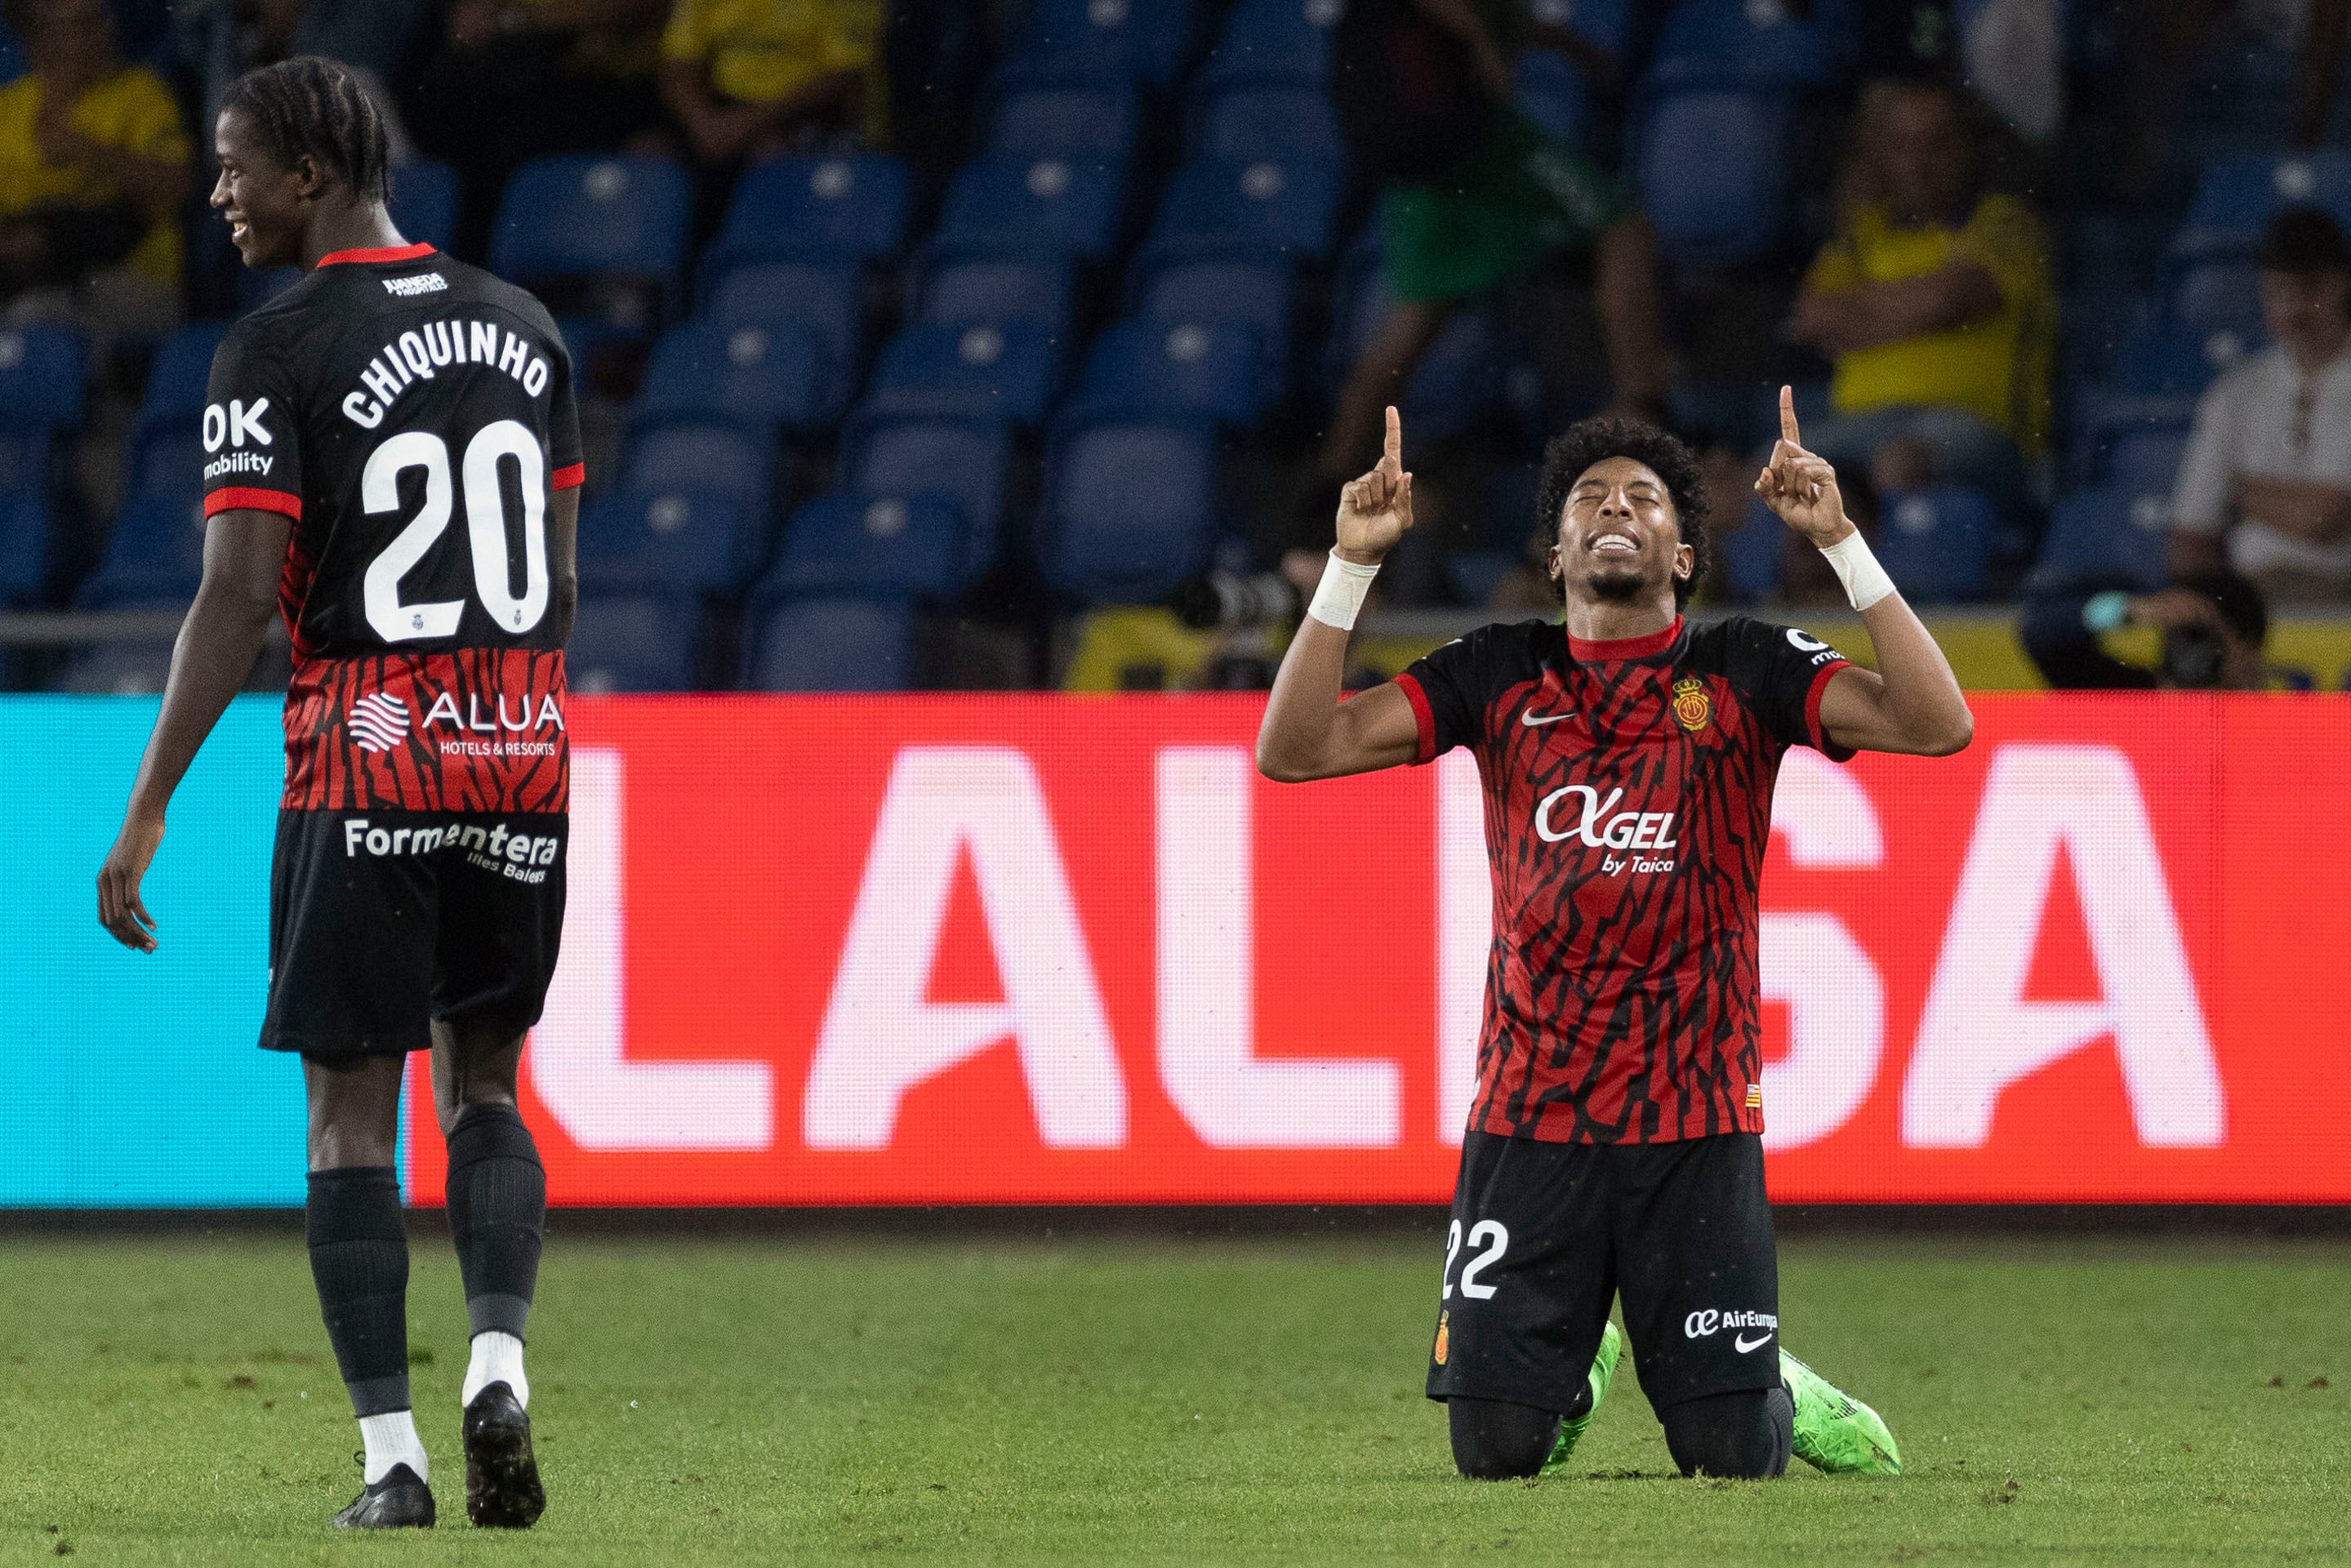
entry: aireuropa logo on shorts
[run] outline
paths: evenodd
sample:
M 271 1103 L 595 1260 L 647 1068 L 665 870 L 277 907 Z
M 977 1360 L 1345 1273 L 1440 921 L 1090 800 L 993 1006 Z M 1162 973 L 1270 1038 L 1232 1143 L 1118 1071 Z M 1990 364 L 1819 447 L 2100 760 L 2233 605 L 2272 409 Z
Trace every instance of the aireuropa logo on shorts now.
M 1776 1315 L 1748 1310 L 1724 1310 L 1708 1309 L 1689 1312 L 1685 1319 L 1685 1336 L 1692 1340 L 1711 1336 L 1720 1332 L 1756 1330 L 1762 1331 L 1751 1336 L 1744 1332 L 1739 1332 L 1733 1347 L 1740 1354 L 1750 1353 L 1770 1341 L 1776 1333 L 1778 1320 Z
M 561 848 L 561 840 L 557 836 L 521 834 L 502 822 L 487 828 L 479 824 L 390 828 L 374 826 L 367 817 L 353 817 L 342 822 L 347 859 L 364 853 L 377 859 L 431 853 L 450 849 L 462 850 L 468 863 L 526 883 L 541 883 Z

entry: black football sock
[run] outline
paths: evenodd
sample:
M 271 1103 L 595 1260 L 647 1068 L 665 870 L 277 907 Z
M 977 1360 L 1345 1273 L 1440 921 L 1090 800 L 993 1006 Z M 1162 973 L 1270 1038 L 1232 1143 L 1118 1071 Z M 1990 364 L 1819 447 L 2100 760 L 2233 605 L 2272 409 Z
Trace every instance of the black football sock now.
M 1767 1391 L 1742 1391 L 1703 1396 L 1673 1405 L 1659 1413 L 1671 1456 L 1684 1475 L 1698 1474 L 1733 1479 L 1774 1479 L 1784 1473 L 1792 1451 L 1793 1405 L 1785 1388 L 1774 1387 Z
M 1458 1472 L 1467 1479 L 1494 1480 L 1538 1476 L 1557 1442 L 1562 1418 L 1559 1415 L 1504 1401 L 1453 1396 L 1447 1402 L 1452 1448 Z
M 310 1172 L 306 1224 L 309 1260 L 327 1331 L 357 1416 L 364 1418 L 410 1408 L 404 1298 L 409 1265 L 400 1193 L 393 1168 L 370 1166 Z
M 485 1103 L 463 1109 L 448 1138 L 447 1215 L 461 1269 L 472 1334 L 497 1332 L 523 1338 L 533 1295 L 543 1240 L 546 1209 L 546 1177 L 531 1134 L 515 1106 Z

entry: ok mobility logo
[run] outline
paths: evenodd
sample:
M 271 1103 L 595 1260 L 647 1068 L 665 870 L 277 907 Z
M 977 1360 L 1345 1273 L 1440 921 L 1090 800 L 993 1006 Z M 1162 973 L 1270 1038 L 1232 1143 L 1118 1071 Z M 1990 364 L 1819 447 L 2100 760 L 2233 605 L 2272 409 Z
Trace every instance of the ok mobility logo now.
M 267 475 L 274 465 L 274 457 L 262 452 L 246 450 L 248 436 L 257 447 L 273 444 L 273 436 L 261 422 L 271 400 L 263 396 L 248 406 L 240 399 L 231 401 L 225 409 L 217 402 L 205 407 L 202 425 L 204 450 L 208 454 L 218 453 L 225 444 L 233 450 L 205 464 L 203 476 L 207 482 L 229 473 Z

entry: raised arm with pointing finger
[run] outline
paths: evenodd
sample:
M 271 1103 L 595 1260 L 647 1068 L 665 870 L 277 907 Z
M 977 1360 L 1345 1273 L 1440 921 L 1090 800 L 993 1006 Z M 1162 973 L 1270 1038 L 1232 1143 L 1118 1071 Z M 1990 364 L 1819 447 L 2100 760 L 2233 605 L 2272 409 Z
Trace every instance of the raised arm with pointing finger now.
M 1821 703 L 1821 720 L 1833 741 L 1854 749 L 1941 756 L 1962 749 L 1972 736 L 1972 717 L 1954 674 L 1940 649 L 1887 577 L 1844 512 L 1834 466 L 1802 447 L 1791 389 L 1782 386 L 1780 402 L 1781 435 L 1754 486 L 1756 494 L 1794 530 L 1821 549 L 1836 571 L 1874 643 L 1879 669 L 1875 673 L 1848 666 L 1828 684 Z

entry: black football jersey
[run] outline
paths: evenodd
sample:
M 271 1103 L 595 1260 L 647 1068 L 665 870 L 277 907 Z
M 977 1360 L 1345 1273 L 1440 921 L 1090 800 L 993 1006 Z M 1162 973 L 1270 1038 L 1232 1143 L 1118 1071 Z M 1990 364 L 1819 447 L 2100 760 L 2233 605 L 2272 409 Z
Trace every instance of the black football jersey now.
M 203 428 L 206 515 L 246 507 L 283 513 L 294 525 L 279 594 L 297 663 L 287 707 L 288 807 L 562 810 L 569 771 L 561 714 L 565 690 L 546 515 L 553 491 L 581 483 L 584 470 L 568 351 L 548 310 L 528 292 L 421 245 L 338 253 L 232 328 L 214 359 Z
M 1802 743 L 1844 761 L 1821 726 L 1822 694 L 1846 660 L 1802 631 L 1736 617 L 1620 642 L 1588 642 L 1541 622 L 1489 626 L 1436 651 L 1396 678 L 1416 713 L 1423 763 L 1457 746 L 1472 751 L 1480 773 L 1494 886 L 1494 938 L 1470 1127 L 1493 1134 L 1566 1142 L 1660 1142 L 1762 1128 L 1758 897 L 1777 769 L 1787 747 Z

